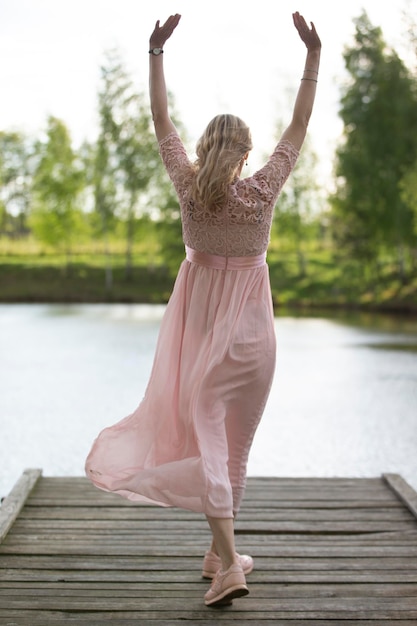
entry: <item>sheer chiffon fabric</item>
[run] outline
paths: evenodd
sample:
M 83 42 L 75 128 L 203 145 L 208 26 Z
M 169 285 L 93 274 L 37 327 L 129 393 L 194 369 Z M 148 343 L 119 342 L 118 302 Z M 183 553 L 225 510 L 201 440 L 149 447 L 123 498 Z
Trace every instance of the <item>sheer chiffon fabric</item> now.
M 206 243 L 206 250 L 186 246 L 186 258 L 182 263 L 160 329 L 153 366 L 144 398 L 132 414 L 102 431 L 94 443 L 86 462 L 86 474 L 98 488 L 117 493 L 134 501 L 185 508 L 211 516 L 229 518 L 239 510 L 245 487 L 248 454 L 268 396 L 274 372 L 276 351 L 271 290 L 264 246 L 256 254 L 220 255 Z M 164 160 L 180 198 L 184 198 L 174 171 L 179 172 L 186 188 L 187 172 L 178 170 L 178 158 L 173 165 L 169 161 L 176 152 L 168 151 L 170 156 Z M 294 165 L 296 157 L 291 145 L 284 180 Z M 175 136 L 172 142 L 179 148 L 183 159 L 182 145 Z M 240 228 L 239 242 L 235 249 L 243 251 Z M 187 220 L 183 203 L 181 204 L 183 223 Z M 230 225 L 228 238 L 233 240 L 233 229 Z M 183 160 L 183 166 L 187 170 L 189 162 Z M 255 225 L 250 221 L 250 231 Z
M 221 270 L 210 266 L 211 259 L 199 254 L 196 262 L 186 260 L 182 263 L 175 286 L 161 325 L 152 372 L 144 398 L 136 411 L 115 425 L 102 431 L 92 448 L 86 464 L 87 473 L 96 486 L 112 491 L 136 501 L 178 506 L 218 517 L 230 517 L 239 509 L 245 486 L 247 458 L 254 434 L 262 414 L 271 383 L 275 364 L 275 342 L 272 305 L 267 264 L 256 257 L 254 268 L 248 268 L 248 257 L 241 260 L 244 269 L 238 270 L 239 260 L 233 259 L 235 270 Z

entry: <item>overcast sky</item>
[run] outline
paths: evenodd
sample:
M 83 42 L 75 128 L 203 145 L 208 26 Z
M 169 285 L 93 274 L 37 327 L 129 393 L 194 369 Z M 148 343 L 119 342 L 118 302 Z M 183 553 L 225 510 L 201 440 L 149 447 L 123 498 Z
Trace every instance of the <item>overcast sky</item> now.
M 317 100 L 310 126 L 310 134 L 321 161 L 323 175 L 332 171 L 331 157 L 342 128 L 338 115 L 339 85 L 346 78 L 342 57 L 343 47 L 351 42 L 354 31 L 353 19 L 365 10 L 374 25 L 382 28 L 385 39 L 402 55 L 406 38 L 402 15 L 409 5 L 416 7 L 415 0 L 398 0 L 387 3 L 377 0 L 355 0 L 331 2 L 327 0 L 295 0 L 291 2 L 264 0 L 212 0 L 208 3 L 184 0 L 0 0 L 0 129 L 18 128 L 36 134 L 44 127 L 48 113 L 60 118 L 70 127 L 75 146 L 86 138 L 94 139 L 97 126 L 96 97 L 99 78 L 99 66 L 106 48 L 119 46 L 127 66 L 139 88 L 146 89 L 148 73 L 148 39 L 157 18 L 163 20 L 171 13 L 182 13 L 180 25 L 165 47 L 165 64 L 168 87 L 174 94 L 181 117 L 192 139 L 197 139 L 210 119 L 219 112 L 232 112 L 242 117 L 251 127 L 255 146 L 254 161 L 274 147 L 273 131 L 277 120 L 288 123 L 292 94 L 299 85 L 306 51 L 292 23 L 291 12 L 299 10 L 308 21 L 314 21 L 323 43 Z

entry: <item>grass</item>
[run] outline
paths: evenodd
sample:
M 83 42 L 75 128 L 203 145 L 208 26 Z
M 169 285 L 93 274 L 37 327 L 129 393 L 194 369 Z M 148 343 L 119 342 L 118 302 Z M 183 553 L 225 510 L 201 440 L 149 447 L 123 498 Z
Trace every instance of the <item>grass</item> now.
M 275 305 L 300 308 L 336 308 L 374 310 L 417 313 L 417 275 L 411 276 L 403 284 L 398 277 L 397 268 L 388 262 L 381 268 L 377 277 L 357 262 L 347 261 L 335 261 L 333 250 L 312 248 L 306 255 L 308 259 L 306 275 L 300 275 L 295 255 L 288 250 L 279 254 L 274 252 L 268 256 L 272 289 Z
M 88 302 L 165 303 L 169 298 L 175 278 L 175 271 L 169 270 L 163 263 L 156 245 L 136 246 L 133 255 L 133 269 L 130 277 L 126 277 L 124 249 L 120 242 L 112 242 L 112 260 L 113 283 L 111 290 L 106 289 L 105 276 L 106 259 L 98 246 L 79 246 L 72 257 L 70 266 L 66 268 L 66 258 L 30 240 L 25 242 L 0 242 L 0 302 Z M 268 260 L 274 303 L 277 308 L 305 309 L 357 309 L 417 313 L 417 276 L 410 277 L 405 284 L 398 280 L 396 268 L 387 263 L 380 271 L 378 277 L 366 272 L 360 264 L 353 262 L 335 262 L 333 249 L 313 246 L 306 250 L 307 272 L 305 276 L 300 275 L 296 256 L 293 249 L 271 245 L 268 255 Z
M 105 273 L 103 268 L 80 262 L 76 262 L 71 267 L 70 271 L 66 272 L 58 265 L 8 264 L 0 263 L 0 302 L 96 302 L 157 303 L 166 302 L 172 289 L 173 279 L 164 268 L 134 267 L 130 278 L 126 278 L 124 269 L 120 267 L 113 268 L 113 284 L 110 290 L 106 288 Z

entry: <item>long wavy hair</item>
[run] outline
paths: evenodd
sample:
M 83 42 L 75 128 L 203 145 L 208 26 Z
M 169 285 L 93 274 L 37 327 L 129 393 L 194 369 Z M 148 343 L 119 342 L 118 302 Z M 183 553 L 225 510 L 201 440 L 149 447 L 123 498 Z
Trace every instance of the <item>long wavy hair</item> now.
M 235 179 L 242 164 L 242 159 L 252 148 L 251 134 L 248 126 L 238 117 L 228 114 L 221 114 L 211 120 L 196 146 L 197 159 L 194 164 L 196 173 L 193 180 L 191 192 L 192 198 L 210 210 L 216 211 L 223 207 L 227 199 L 231 182 Z

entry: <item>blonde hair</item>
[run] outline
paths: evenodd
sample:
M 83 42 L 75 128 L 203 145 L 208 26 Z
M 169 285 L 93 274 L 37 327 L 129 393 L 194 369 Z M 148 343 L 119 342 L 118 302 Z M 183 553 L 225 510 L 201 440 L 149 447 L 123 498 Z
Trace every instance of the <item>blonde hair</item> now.
M 227 199 L 229 186 L 236 176 L 243 158 L 252 148 L 252 142 L 249 127 L 238 117 L 228 114 L 221 114 L 212 119 L 197 144 L 196 149 L 197 159 L 194 165 L 196 174 L 193 180 L 191 192 L 192 198 L 210 210 L 216 211 L 224 205 Z

